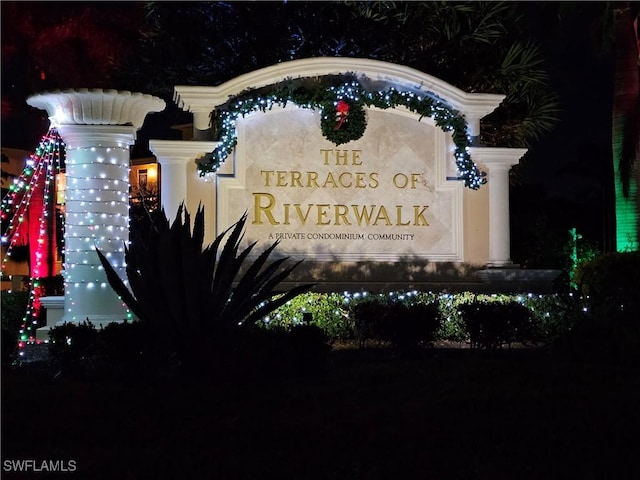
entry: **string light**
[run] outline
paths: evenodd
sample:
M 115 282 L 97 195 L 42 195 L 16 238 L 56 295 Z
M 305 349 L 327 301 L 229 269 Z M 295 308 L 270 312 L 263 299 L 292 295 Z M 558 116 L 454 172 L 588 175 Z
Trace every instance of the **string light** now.
M 420 95 L 409 91 L 400 91 L 392 87 L 386 90 L 372 92 L 366 91 L 357 80 L 327 87 L 323 90 L 306 90 L 301 87 L 294 88 L 290 83 L 284 83 L 265 96 L 252 90 L 245 91 L 216 112 L 218 126 L 220 133 L 220 142 L 214 151 L 198 160 L 198 170 L 201 177 L 217 171 L 235 147 L 237 143 L 236 121 L 240 117 L 256 111 L 267 111 L 277 105 L 284 107 L 290 102 L 301 108 L 321 110 L 324 117 L 335 114 L 334 110 L 328 111 L 329 103 L 334 109 L 339 100 L 346 99 L 358 104 L 385 109 L 402 106 L 419 115 L 421 120 L 424 116 L 432 118 L 437 126 L 446 132 L 450 132 L 455 146 L 454 156 L 460 179 L 464 181 L 464 186 L 476 190 L 486 183 L 485 175 L 472 160 L 468 149 L 472 142 L 467 131 L 467 123 L 462 114 L 448 106 L 446 102 L 431 92 L 424 92 Z
M 52 127 L 41 139 L 40 144 L 25 163 L 25 167 L 19 177 L 15 179 L 2 201 L 0 217 L 3 223 L 2 243 L 9 243 L 2 264 L 3 277 L 13 250 L 17 246 L 30 244 L 30 268 L 29 297 L 26 311 L 19 332 L 18 346 L 21 350 L 26 344 L 35 342 L 35 331 L 40 325 L 41 297 L 46 294 L 42 279 L 53 275 L 55 252 L 57 246 L 55 230 L 56 226 L 55 207 L 56 178 L 61 171 L 63 160 L 64 144 L 56 128 Z M 58 219 L 62 218 L 59 211 Z
M 30 242 L 32 254 L 29 303 L 19 333 L 18 344 L 21 355 L 25 345 L 36 341 L 35 332 L 39 326 L 40 298 L 46 293 L 40 278 L 51 260 L 48 252 L 54 244 L 47 239 L 51 234 L 50 222 L 55 219 L 52 206 L 56 197 L 55 182 L 64 160 L 66 164 L 66 182 L 69 186 L 66 197 L 65 214 L 58 210 L 58 219 L 65 218 L 64 266 L 62 273 L 64 281 L 66 321 L 84 321 L 84 313 L 76 314 L 76 309 L 83 312 L 89 307 L 111 298 L 114 294 L 110 289 L 104 272 L 95 252 L 96 246 L 104 251 L 119 272 L 125 271 L 124 253 L 128 240 L 129 218 L 129 151 L 127 146 L 109 147 L 68 148 L 62 141 L 55 127 L 51 127 L 34 154 L 29 159 L 21 176 L 15 180 L 2 203 L 3 243 L 8 244 L 7 254 L 3 260 L 3 271 L 11 257 L 12 247 Z M 122 310 L 122 318 L 132 319 L 132 314 L 120 299 L 116 306 Z M 66 153 L 73 152 L 66 160 L 60 155 L 63 148 Z M 38 219 L 35 223 L 29 219 Z
M 120 275 L 124 277 L 126 266 L 123 255 L 129 242 L 129 149 L 120 143 L 117 147 L 100 145 L 68 148 L 66 179 L 68 184 L 66 209 L 65 282 L 65 301 L 64 320 L 73 322 L 85 320 L 89 311 L 93 317 L 133 318 L 131 314 L 121 299 L 116 305 L 112 300 L 115 294 L 109 287 L 104 270 L 96 254 L 96 247 L 104 252 Z

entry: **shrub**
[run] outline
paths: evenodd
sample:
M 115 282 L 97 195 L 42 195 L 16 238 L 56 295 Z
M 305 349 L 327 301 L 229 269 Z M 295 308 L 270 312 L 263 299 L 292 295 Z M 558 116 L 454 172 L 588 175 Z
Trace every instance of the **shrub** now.
M 522 305 L 526 307 L 529 312 L 536 337 L 531 339 L 548 346 L 554 344 L 568 335 L 578 322 L 582 321 L 584 317 L 583 303 L 578 295 L 571 293 L 566 294 L 540 295 L 529 294 L 521 299 Z
M 49 346 L 49 353 L 51 360 L 63 375 L 73 377 L 82 377 L 90 375 L 89 370 L 95 369 L 95 364 L 98 357 L 98 332 L 93 324 L 87 320 L 78 324 L 69 322 L 53 327 L 49 332 L 50 341 Z
M 414 295 L 408 295 L 388 296 L 382 295 L 365 297 L 358 301 L 353 302 L 350 308 L 350 315 L 355 336 L 361 347 L 365 345 L 366 340 L 375 340 L 388 342 L 397 349 L 403 351 L 411 350 L 420 345 L 425 345 L 434 341 L 440 324 L 440 315 L 437 303 L 426 303 Z
M 382 341 L 386 340 L 385 323 L 384 318 L 386 313 L 387 307 L 386 303 L 377 298 L 373 297 L 352 303 L 349 314 L 351 327 L 353 329 L 355 338 L 358 342 L 360 347 L 364 347 L 367 340 L 373 340 Z
M 111 323 L 98 329 L 89 320 L 79 324 L 67 323 L 54 327 L 50 332 L 49 354 L 54 376 L 84 380 L 152 381 L 174 378 L 179 372 L 176 361 L 159 352 L 154 341 L 148 338 L 142 322 Z M 211 377 L 230 381 L 312 375 L 323 372 L 329 347 L 321 329 L 313 325 L 294 326 L 290 331 L 278 328 L 266 329 L 254 326 L 230 331 L 226 337 L 217 337 L 209 346 L 209 354 L 201 359 Z
M 162 359 L 154 353 L 155 347 L 147 336 L 142 322 L 136 321 L 130 322 L 126 321 L 122 323 L 112 322 L 98 330 L 96 352 L 99 357 L 103 375 L 113 378 L 126 380 L 133 379 L 137 380 L 145 376 L 155 378 L 161 375 L 163 369 L 166 370 L 166 366 L 160 363 Z
M 434 300 L 438 303 L 441 321 L 435 337 L 439 340 L 458 342 L 469 341 L 468 333 L 459 308 L 461 305 L 473 302 L 476 296 L 468 291 L 455 294 L 445 293 L 437 295 Z
M 88 320 L 77 324 L 69 322 L 53 327 L 49 333 L 49 356 L 54 375 L 83 380 L 115 380 L 134 381 L 163 379 L 173 376 L 176 365 L 172 358 L 159 350 L 153 336 L 149 336 L 144 324 L 139 321 L 117 323 L 117 321 L 98 328 Z
M 17 344 L 20 331 L 26 312 L 29 299 L 29 291 L 18 291 L 12 292 L 6 291 L 2 291 L 0 300 L 2 305 L 1 312 L 2 340 L 2 362 L 9 364 L 17 348 Z
M 501 315 L 499 315 L 495 304 L 475 302 L 470 304 L 461 305 L 460 309 L 465 327 L 467 331 L 471 348 L 481 348 L 492 349 L 502 345 L 503 341 L 503 335 L 506 330 L 506 319 Z
M 564 346 L 579 354 L 595 355 L 607 359 L 623 360 L 636 359 L 640 356 L 640 252 L 614 252 L 601 255 L 590 261 L 579 265 L 576 271 L 576 281 L 584 299 L 586 314 L 566 339 Z
M 436 303 L 428 304 L 423 303 L 409 304 L 395 302 L 388 307 L 383 317 L 384 325 L 385 337 L 397 349 L 403 352 L 410 351 L 421 345 L 424 346 L 431 344 L 435 339 L 437 330 L 440 325 L 440 317 L 438 307 Z
M 592 311 L 617 309 L 621 311 L 627 310 L 629 316 L 637 313 L 640 302 L 640 252 L 613 252 L 600 255 L 592 260 L 581 264 L 577 268 L 575 276 L 578 289 L 587 298 Z
M 297 286 L 287 291 L 280 291 L 276 289 L 302 261 L 286 266 L 287 256 L 268 262 L 278 244 L 277 240 L 250 262 L 248 258 L 256 245 L 256 241 L 240 251 L 247 215 L 243 214 L 239 221 L 220 234 L 209 246 L 203 248 L 204 234 L 204 209 L 199 207 L 194 219 L 193 232 L 189 214 L 182 204 L 172 225 L 162 210 L 155 213 L 152 228 L 144 235 L 139 232 L 133 239 L 130 247 L 125 247 L 126 273 L 131 290 L 125 284 L 102 252 L 98 253 L 110 284 L 131 310 L 145 325 L 148 335 L 155 335 L 155 342 L 170 356 L 174 354 L 187 369 L 199 369 L 209 352 L 211 342 L 218 336 L 226 336 L 230 330 L 253 325 L 272 311 L 313 286 L 309 284 Z
M 531 320 L 530 312 L 524 305 L 514 302 L 491 301 L 487 302 L 477 301 L 473 303 L 461 305 L 460 309 L 469 337 L 471 348 L 495 349 L 514 342 L 527 343 L 539 337 Z
M 327 293 L 305 292 L 291 299 L 262 319 L 259 323 L 266 328 L 282 328 L 289 331 L 295 326 L 303 324 L 305 315 L 311 315 L 311 324 L 321 329 L 329 342 L 340 340 L 352 339 L 354 335 L 353 330 L 348 320 L 348 308 L 344 295 L 336 293 Z
M 462 305 L 495 302 L 514 305 L 501 308 L 514 310 L 504 315 L 514 315 L 509 328 L 515 329 L 505 342 L 521 342 L 527 344 L 549 345 L 572 330 L 584 316 L 583 305 L 579 297 L 572 293 L 547 295 L 525 294 L 475 294 L 471 292 L 448 293 L 414 292 L 394 292 L 389 294 L 349 293 L 321 293 L 309 292 L 301 294 L 272 312 L 258 323 L 267 328 L 283 328 L 289 331 L 293 326 L 302 324 L 304 315 L 311 314 L 313 319 L 311 323 L 321 328 L 330 341 L 356 339 L 362 346 L 367 340 L 388 341 L 383 320 L 386 310 L 395 302 L 407 305 L 430 304 L 437 305 L 440 321 L 434 340 L 470 342 L 469 333 L 462 314 Z M 516 325 L 519 317 L 522 324 Z

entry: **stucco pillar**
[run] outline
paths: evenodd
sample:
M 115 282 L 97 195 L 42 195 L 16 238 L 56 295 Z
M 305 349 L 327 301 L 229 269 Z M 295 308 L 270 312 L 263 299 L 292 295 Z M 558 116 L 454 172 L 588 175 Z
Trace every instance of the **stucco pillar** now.
M 215 107 L 208 98 L 210 90 L 217 87 L 185 86 L 174 86 L 174 100 L 177 105 L 185 111 L 193 113 L 193 140 L 198 141 L 206 141 L 211 139 L 211 113 Z
M 211 121 L 210 116 L 210 112 L 198 110 L 193 112 L 193 136 L 194 140 L 199 141 L 204 141 L 210 139 L 211 129 L 210 123 Z
M 472 114 L 466 113 L 465 118 L 467 122 L 467 133 L 470 137 L 475 138 L 479 137 L 480 133 L 480 122 L 481 116 L 485 115 L 484 111 L 482 114 Z
M 188 197 L 187 186 L 188 176 L 192 174 L 189 170 L 189 165 L 197 159 L 214 150 L 219 142 L 193 141 L 181 141 L 149 140 L 149 147 L 160 165 L 161 199 L 161 206 L 164 210 L 167 217 L 170 221 L 174 219 L 179 205 L 184 202 L 187 206 Z
M 487 167 L 487 186 L 489 190 L 489 252 L 488 267 L 503 267 L 513 265 L 510 256 L 510 218 L 509 195 L 509 172 L 512 166 L 517 164 L 522 156 L 526 153 L 527 149 L 495 148 L 475 147 L 470 149 L 471 156 L 475 161 L 480 162 Z
M 131 314 L 109 285 L 103 268 L 96 253 L 96 247 L 104 253 L 122 278 L 126 280 L 124 253 L 124 247 L 129 238 L 129 180 L 130 146 L 135 142 L 136 132 L 142 125 L 147 113 L 162 111 L 166 102 L 156 97 L 128 92 L 79 89 L 35 95 L 27 100 L 28 105 L 46 110 L 66 145 L 66 204 L 64 277 L 65 281 L 64 310 L 61 322 L 80 322 L 88 320 L 97 326 L 130 318 Z

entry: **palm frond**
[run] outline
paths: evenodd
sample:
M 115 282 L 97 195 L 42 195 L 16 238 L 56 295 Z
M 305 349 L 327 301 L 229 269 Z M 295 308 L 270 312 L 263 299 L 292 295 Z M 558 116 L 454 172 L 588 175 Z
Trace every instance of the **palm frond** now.
M 146 319 L 146 312 L 141 307 L 134 296 L 125 284 L 111 264 L 109 262 L 105 254 L 103 254 L 100 250 L 96 248 L 97 254 L 106 274 L 109 283 L 116 293 L 135 315 L 141 319 Z

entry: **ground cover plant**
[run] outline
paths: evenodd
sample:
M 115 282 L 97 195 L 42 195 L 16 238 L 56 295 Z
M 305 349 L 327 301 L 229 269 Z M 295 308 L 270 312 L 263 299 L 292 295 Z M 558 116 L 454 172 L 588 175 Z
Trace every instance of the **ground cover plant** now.
M 440 346 L 466 347 L 490 350 L 520 346 L 550 347 L 556 344 L 558 338 L 564 339 L 585 311 L 576 312 L 578 302 L 573 308 L 567 307 L 565 296 L 442 294 L 412 292 L 383 294 L 306 292 L 296 296 L 248 327 L 232 329 L 208 341 L 200 365 L 193 367 L 193 373 L 215 377 L 239 375 L 274 377 L 322 370 L 328 348 L 363 348 L 374 345 L 391 348 L 399 355 Z M 180 339 L 175 339 L 176 345 L 165 346 L 164 355 L 155 348 L 149 349 L 149 342 L 157 338 L 157 333 L 148 339 L 148 325 L 141 321 L 109 325 L 98 330 L 89 322 L 55 326 L 50 333 L 51 369 L 60 374 L 80 378 L 120 378 L 129 380 L 146 376 L 168 377 L 178 375 L 177 364 L 167 352 L 177 352 Z M 306 367 L 297 368 L 301 361 Z
M 10 363 L 13 355 L 17 347 L 17 340 L 19 337 L 19 333 L 29 300 L 29 291 L 1 291 L 1 302 L 2 306 L 1 313 L 2 341 L 2 363 Z
M 402 291 L 375 294 L 367 292 L 319 293 L 311 292 L 300 294 L 266 316 L 258 323 L 265 328 L 289 328 L 303 323 L 305 314 L 310 322 L 322 329 L 330 342 L 356 341 L 361 347 L 369 340 L 392 342 L 392 337 L 403 335 L 402 330 L 408 325 L 410 313 L 418 313 L 412 321 L 414 328 L 421 328 L 426 336 L 422 338 L 415 332 L 409 335 L 424 346 L 437 341 L 442 341 L 482 348 L 500 348 L 514 344 L 549 345 L 572 329 L 585 315 L 580 297 L 572 293 L 543 295 L 533 294 L 475 294 L 470 292 L 452 293 Z M 479 325 L 484 325 L 484 341 L 478 341 L 476 331 Z M 401 315 L 393 315 L 393 309 L 404 310 Z M 491 335 L 487 337 L 488 329 L 492 329 Z

